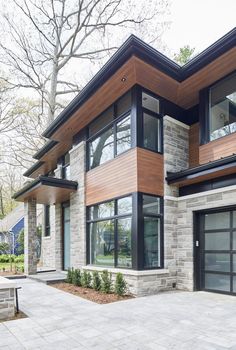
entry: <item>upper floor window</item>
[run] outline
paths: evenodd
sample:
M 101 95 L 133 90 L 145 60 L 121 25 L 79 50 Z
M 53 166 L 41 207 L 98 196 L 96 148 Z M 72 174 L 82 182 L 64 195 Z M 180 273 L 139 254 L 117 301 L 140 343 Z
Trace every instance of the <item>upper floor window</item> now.
M 228 77 L 211 87 L 209 93 L 209 102 L 210 130 L 210 141 L 214 140 L 219 138 L 230 134 L 236 131 L 236 73 Z
M 62 178 L 65 179 L 70 179 L 70 157 L 69 153 L 66 153 L 62 158 Z
M 130 114 L 131 104 L 131 92 L 128 92 L 113 105 L 98 117 L 95 121 L 90 124 L 89 129 L 88 154 L 89 160 L 89 169 L 92 169 L 111 159 L 131 148 L 131 118 Z
M 143 147 L 156 152 L 161 152 L 161 123 L 159 103 L 159 99 L 158 99 L 143 91 L 142 94 L 142 105 L 143 137 Z

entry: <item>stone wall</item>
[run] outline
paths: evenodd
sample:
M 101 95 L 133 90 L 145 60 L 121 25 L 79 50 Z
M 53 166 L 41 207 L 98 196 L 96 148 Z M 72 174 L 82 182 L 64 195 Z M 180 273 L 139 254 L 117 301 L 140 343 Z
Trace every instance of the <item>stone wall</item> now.
M 25 255 L 24 264 L 24 270 L 27 275 L 30 274 L 35 274 L 37 271 L 37 254 L 36 250 L 37 234 L 36 202 L 37 201 L 33 199 L 26 202 L 24 204 L 24 212 L 25 210 L 24 217 L 24 251 Z
M 71 149 L 70 154 L 70 158 L 71 180 L 78 181 L 78 190 L 74 193 L 71 194 L 70 203 L 70 219 L 71 241 L 71 266 L 77 268 L 83 266 L 86 262 L 86 216 L 85 193 L 85 185 L 86 163 L 86 143 L 83 141 Z
M 7 288 L 3 289 L 0 289 L 0 320 L 6 320 L 14 316 L 15 312 L 15 292 L 14 288 Z

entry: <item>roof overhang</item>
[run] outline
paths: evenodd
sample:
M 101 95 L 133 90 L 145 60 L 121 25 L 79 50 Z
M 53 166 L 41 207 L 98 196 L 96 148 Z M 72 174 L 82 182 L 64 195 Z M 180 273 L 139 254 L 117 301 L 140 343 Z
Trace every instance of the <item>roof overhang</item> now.
M 226 53 L 236 45 L 236 27 L 205 50 L 185 65 L 181 67 L 170 59 L 141 40 L 133 35 L 130 36 L 126 41 L 108 61 L 103 67 L 85 87 L 79 94 L 59 115 L 44 132 L 43 136 L 48 138 L 52 137 L 55 132 L 87 101 L 123 64 L 133 56 L 137 57 L 154 67 L 161 72 L 165 74 L 177 82 L 180 83 L 186 80 L 218 58 Z
M 50 204 L 50 205 L 64 202 L 70 199 L 70 194 L 76 191 L 78 186 L 78 182 L 68 180 L 49 177 L 39 176 L 38 178 L 28 184 L 15 194 L 13 197 L 16 201 L 25 202 L 30 200 L 35 199 L 38 204 Z
M 167 173 L 166 179 L 168 184 L 173 185 L 180 187 L 186 186 L 192 184 L 203 182 L 212 179 L 236 173 L 236 155 L 234 155 L 229 157 L 211 162 L 212 163 L 202 165 L 192 168 L 176 173 Z

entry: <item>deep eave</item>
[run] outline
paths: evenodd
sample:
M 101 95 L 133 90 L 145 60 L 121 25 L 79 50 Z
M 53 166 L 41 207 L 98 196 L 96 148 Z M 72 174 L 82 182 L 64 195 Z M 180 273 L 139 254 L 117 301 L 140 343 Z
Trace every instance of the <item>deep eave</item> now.
M 52 204 L 70 199 L 69 198 L 70 193 L 76 191 L 79 184 L 75 181 L 68 180 L 43 176 L 39 176 L 39 177 L 22 188 L 21 190 L 14 194 L 13 199 L 19 201 L 23 201 L 34 198 L 38 203 L 43 204 Z M 43 195 L 42 187 L 46 189 Z M 37 200 L 37 195 L 40 195 L 40 200 Z
M 58 144 L 58 142 L 53 140 L 50 140 L 46 142 L 41 149 L 38 150 L 33 156 L 34 159 L 38 159 L 38 160 L 49 151 L 56 145 Z
M 235 46 L 236 42 L 236 27 L 213 44 L 189 62 L 185 66 L 181 67 L 173 61 L 132 34 L 94 77 L 71 102 L 59 115 L 43 133 L 44 137 L 50 138 L 56 130 L 62 126 L 75 112 L 83 104 L 94 94 L 97 89 L 103 85 L 105 81 L 109 78 L 133 55 L 140 58 L 177 81 L 180 82 L 186 79 L 201 69 L 231 48 Z
M 230 171 L 231 168 L 233 172 L 235 172 L 236 166 L 236 155 L 234 155 L 205 164 L 199 166 L 184 170 L 180 172 L 176 173 L 167 172 L 166 182 L 167 180 L 168 184 L 177 184 L 186 185 L 191 182 L 191 183 L 198 182 L 202 181 L 202 178 L 207 176 L 211 176 L 217 175 L 217 173 L 227 172 L 227 175 Z
M 33 173 L 43 165 L 45 163 L 42 161 L 38 161 L 32 165 L 28 170 L 23 173 L 23 176 L 28 177 L 30 177 L 32 173 Z

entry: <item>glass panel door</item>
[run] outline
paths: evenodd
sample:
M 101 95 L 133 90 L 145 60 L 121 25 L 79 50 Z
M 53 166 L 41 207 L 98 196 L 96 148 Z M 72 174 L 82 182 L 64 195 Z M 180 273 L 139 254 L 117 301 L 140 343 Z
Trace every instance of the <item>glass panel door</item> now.
M 236 237 L 235 212 L 231 209 L 226 211 L 217 211 L 213 213 L 209 213 L 201 214 L 200 221 L 200 271 L 200 279 L 201 289 L 212 291 L 234 294 L 236 293 L 235 283 L 236 277 Z
M 71 267 L 70 262 L 70 208 L 71 207 L 67 206 L 63 208 L 63 229 L 64 247 L 63 256 L 64 270 L 67 270 Z

